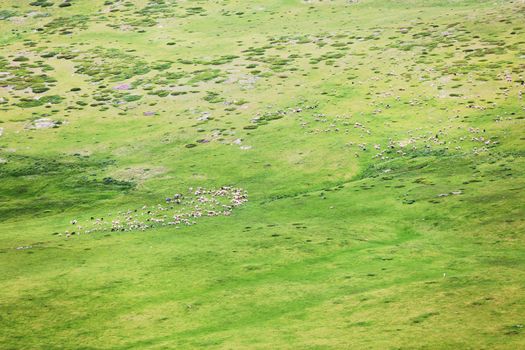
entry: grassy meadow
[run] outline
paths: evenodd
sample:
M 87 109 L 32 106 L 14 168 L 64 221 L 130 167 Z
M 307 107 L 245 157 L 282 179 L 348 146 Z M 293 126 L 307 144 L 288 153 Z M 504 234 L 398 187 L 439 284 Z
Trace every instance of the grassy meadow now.
M 277 0 L 255 1 L 227 0 L 0 0 L 0 349 L 117 349 L 525 349 L 525 2 L 497 0 Z

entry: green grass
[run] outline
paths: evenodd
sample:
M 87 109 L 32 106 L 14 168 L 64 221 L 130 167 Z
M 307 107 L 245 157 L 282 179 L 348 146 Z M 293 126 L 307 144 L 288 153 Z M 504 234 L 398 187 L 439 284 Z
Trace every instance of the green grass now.
M 524 5 L 517 1 L 482 1 L 362 0 L 355 4 L 347 1 L 174 1 L 170 0 L 94 1 L 0 1 L 0 334 L 0 349 L 519 349 L 525 347 L 524 197 L 525 38 Z M 225 216 L 195 218 L 196 225 L 159 227 L 142 231 L 84 233 L 94 218 L 115 219 L 120 212 L 158 205 L 168 197 L 200 187 L 215 188 L 233 186 L 248 190 L 249 201 Z M 55 127 L 36 128 L 41 118 L 55 122 Z

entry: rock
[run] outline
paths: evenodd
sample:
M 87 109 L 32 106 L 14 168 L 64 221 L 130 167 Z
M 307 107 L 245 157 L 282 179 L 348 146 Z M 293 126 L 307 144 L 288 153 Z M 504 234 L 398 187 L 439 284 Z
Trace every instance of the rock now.
M 122 84 L 115 86 L 114 89 L 117 90 L 129 90 L 131 89 L 131 85 L 129 84 Z
M 28 127 L 31 129 L 43 129 L 52 128 L 59 125 L 61 123 L 52 120 L 48 118 L 39 118 L 41 119 L 34 120 L 30 126 Z

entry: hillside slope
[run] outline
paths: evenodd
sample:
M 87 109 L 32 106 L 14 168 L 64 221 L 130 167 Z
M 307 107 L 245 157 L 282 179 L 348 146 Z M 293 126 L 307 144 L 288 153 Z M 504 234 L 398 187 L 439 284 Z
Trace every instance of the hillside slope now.
M 525 349 L 524 239 L 525 5 L 522 1 L 418 0 L 305 1 L 95 0 L 0 0 L 0 330 L 0 349 Z

